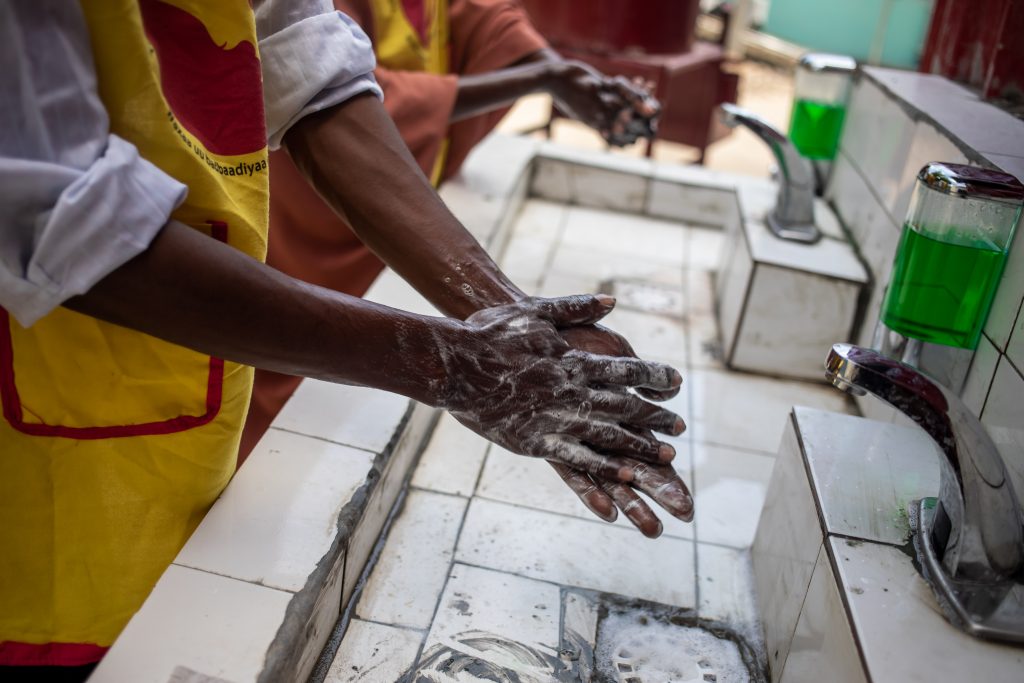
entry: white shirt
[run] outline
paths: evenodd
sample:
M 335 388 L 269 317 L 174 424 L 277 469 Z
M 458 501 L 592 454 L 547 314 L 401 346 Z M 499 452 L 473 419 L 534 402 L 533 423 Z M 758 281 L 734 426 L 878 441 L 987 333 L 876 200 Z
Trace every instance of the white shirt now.
M 188 188 L 140 156 L 135 146 L 110 132 L 108 115 L 98 96 L 88 30 L 79 3 L 66 0 L 6 0 L 0 3 L 0 302 L 22 325 L 29 326 L 71 297 L 88 291 L 94 284 L 145 249 L 186 196 Z M 307 114 L 325 109 L 365 92 L 383 95 L 372 74 L 375 62 L 370 40 L 350 18 L 332 9 L 327 0 L 259 0 L 254 4 L 263 76 L 268 143 L 275 150 L 290 127 Z

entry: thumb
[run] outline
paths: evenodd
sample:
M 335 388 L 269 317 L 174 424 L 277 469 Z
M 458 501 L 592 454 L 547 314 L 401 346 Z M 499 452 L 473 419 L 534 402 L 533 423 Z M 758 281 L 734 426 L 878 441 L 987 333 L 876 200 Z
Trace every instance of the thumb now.
M 615 298 L 604 294 L 592 295 L 587 295 L 576 295 L 552 298 L 539 298 L 535 300 L 538 316 L 550 322 L 557 327 L 562 327 L 591 324 L 595 323 L 604 317 L 614 308 Z

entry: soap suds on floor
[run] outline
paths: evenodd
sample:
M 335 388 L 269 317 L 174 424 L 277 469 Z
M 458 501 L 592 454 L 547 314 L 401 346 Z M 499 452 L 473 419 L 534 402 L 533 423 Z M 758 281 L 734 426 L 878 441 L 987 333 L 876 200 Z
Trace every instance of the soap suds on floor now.
M 597 670 L 600 681 L 612 683 L 749 683 L 751 678 L 737 645 L 730 640 L 719 638 L 710 632 L 697 627 L 678 625 L 657 620 L 638 613 L 610 614 L 601 624 L 596 655 Z

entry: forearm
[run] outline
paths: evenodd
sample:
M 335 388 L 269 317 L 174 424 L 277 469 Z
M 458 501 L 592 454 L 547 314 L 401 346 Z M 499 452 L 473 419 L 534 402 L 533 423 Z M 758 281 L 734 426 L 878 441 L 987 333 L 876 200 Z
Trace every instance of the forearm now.
M 449 212 L 421 172 L 379 101 L 372 97 L 363 96 L 303 119 L 290 130 L 284 141 L 291 156 L 327 203 L 346 219 L 363 242 L 445 314 L 462 319 L 483 308 L 522 300 L 524 293 L 507 278 L 472 235 Z
M 459 76 L 456 102 L 450 120 L 455 122 L 509 106 L 525 95 L 542 92 L 551 92 L 562 71 L 561 62 L 542 58 L 543 50 L 518 65 L 488 73 Z
M 436 405 L 445 378 L 436 341 L 454 323 L 395 310 L 301 282 L 268 267 L 242 253 L 174 221 L 166 225 L 147 250 L 106 277 L 84 295 L 67 300 L 66 307 L 218 357 L 279 372 L 380 388 Z

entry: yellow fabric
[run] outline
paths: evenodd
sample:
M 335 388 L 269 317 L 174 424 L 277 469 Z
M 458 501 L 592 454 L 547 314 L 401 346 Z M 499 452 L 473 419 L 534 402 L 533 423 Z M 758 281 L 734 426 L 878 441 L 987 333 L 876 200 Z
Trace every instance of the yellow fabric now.
M 425 44 L 406 16 L 400 0 L 371 0 L 374 20 L 374 46 L 378 64 L 386 69 L 429 73 L 441 75 L 449 72 L 449 28 L 447 0 L 424 0 L 427 28 Z M 435 187 L 439 185 L 447 157 L 449 143 L 447 139 L 443 141 L 431 174 L 431 181 Z
M 230 479 L 252 384 L 252 368 L 224 362 L 221 401 L 209 422 L 165 433 L 92 439 L 25 433 L 38 426 L 112 429 L 204 415 L 212 369 L 210 357 L 60 308 L 27 330 L 10 320 L 11 361 L 0 360 L 0 377 L 16 388 L 23 425 L 11 421 L 10 391 L 4 394 L 4 419 L 0 419 L 0 642 L 111 644 Z M 112 131 L 138 146 L 140 154 L 189 187 L 187 200 L 172 217 L 209 233 L 211 221 L 226 224 L 228 244 L 261 260 L 265 256 L 268 190 L 265 147 L 232 157 L 212 152 L 177 119 L 166 99 L 157 55 L 144 32 L 138 0 L 84 0 L 83 4 L 90 32 L 100 94 L 110 116 Z M 246 41 L 257 46 L 252 12 L 247 0 L 172 0 L 204 25 L 214 43 L 226 50 Z M 262 125 L 263 111 L 237 111 L 237 120 Z

